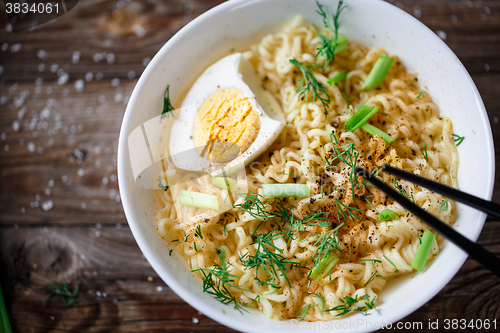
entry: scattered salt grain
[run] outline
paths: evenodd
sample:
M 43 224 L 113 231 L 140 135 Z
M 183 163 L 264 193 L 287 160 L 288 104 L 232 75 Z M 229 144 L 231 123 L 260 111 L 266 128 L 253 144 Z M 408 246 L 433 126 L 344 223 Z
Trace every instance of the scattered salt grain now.
M 119 86 L 121 81 L 120 80 L 119 78 L 114 78 L 111 80 L 111 84 L 114 88 L 115 87 Z
M 50 316 L 50 318 L 53 322 L 55 319 L 55 317 L 54 316 Z
M 118 103 L 123 101 L 123 95 L 120 93 L 116 94 L 115 93 L 114 100 L 117 104 Z
M 21 126 L 19 122 L 20 121 L 15 120 L 17 121 L 14 121 L 12 126 L 13 126 L 14 131 L 18 132 L 20 130 L 20 126 Z
M 87 204 L 83 202 L 82 204 L 81 202 L 81 207 L 82 209 L 86 209 L 87 208 Z
M 67 175 L 63 175 L 61 178 L 62 182 L 67 182 L 68 180 L 68 176 Z
M 95 168 L 100 168 L 102 166 L 102 162 L 100 161 L 96 161 L 94 164 Z
M 127 75 L 127 76 L 129 79 L 133 79 L 137 76 L 136 75 L 135 71 L 129 71 Z
M 95 227 L 98 229 L 101 229 L 102 225 L 101 223 L 96 223 Z
M 442 40 L 446 40 L 447 36 L 447 35 L 444 31 L 440 30 L 439 31 L 438 29 L 437 34 Z
M 101 53 L 97 53 L 93 55 L 93 60 L 94 62 L 98 62 L 102 60 L 102 56 Z
M 78 176 L 83 177 L 85 175 L 85 171 L 84 170 L 80 168 L 77 172 Z
M 103 41 L 102 46 L 105 47 L 111 47 L 113 44 L 113 40 L 111 39 L 107 39 Z
M 25 142 L 24 138 L 21 138 L 19 142 L 20 145 L 23 146 Z
M 17 44 L 13 44 L 11 48 L 11 52 L 13 53 L 16 53 L 20 51 L 22 46 L 20 43 L 15 43 Z
M 102 72 L 98 72 L 95 76 L 96 80 L 100 80 L 103 79 L 104 76 Z
M 9 145 L 5 145 L 4 148 L 5 151 L 8 152 L 10 148 Z
M 27 146 L 28 150 L 31 152 L 35 152 L 36 148 L 35 144 L 33 142 L 29 142 Z
M 115 198 L 115 202 L 119 203 L 121 200 L 120 194 L 119 196 L 118 194 Z
M 54 201 L 49 200 L 47 201 L 46 201 L 42 204 L 42 208 L 44 211 L 48 211 L 52 209 L 54 205 L 53 202 Z
M 467 4 L 469 7 L 473 7 L 474 6 L 473 1 L 468 0 L 467 3 Z
M 198 324 L 199 323 L 199 319 L 195 317 L 194 318 L 193 316 L 192 321 L 194 324 Z
M 63 73 L 58 79 L 58 83 L 59 85 L 63 85 L 68 82 L 69 78 L 69 74 L 67 73 Z
M 86 258 L 87 257 L 83 254 L 80 256 L 82 260 L 85 260 Z
M 142 25 L 138 24 L 137 24 L 135 25 L 134 25 L 133 29 L 132 29 L 136 35 L 140 38 L 144 37 L 146 35 L 146 31 Z
M 106 97 L 104 95 L 100 95 L 98 99 L 99 103 L 103 104 L 106 100 Z
M 112 174 L 109 178 L 112 182 L 116 182 L 117 178 L 117 176 L 113 174 L 113 176 Z
M 2 66 L 0 66 L 0 75 L 2 75 L 4 71 L 4 67 Z
M 52 138 L 50 138 L 48 142 L 51 147 L 55 142 L 56 141 Z
M 54 64 L 56 63 L 52 64 L 50 67 L 50 71 L 53 73 L 56 73 L 57 72 L 59 68 L 58 64 Z
M 102 295 L 103 294 L 99 291 L 96 291 L 96 296 L 101 297 Z
M 2 46 L 2 51 L 4 51 L 5 52 L 8 48 L 8 43 L 3 43 Z
M 92 80 L 94 76 L 92 72 L 87 72 L 85 75 L 85 80 L 88 82 L 92 81 Z
M 41 200 L 41 196 L 40 195 L 36 195 L 35 197 L 36 201 L 40 201 Z
M 52 179 L 50 179 L 48 183 L 49 188 L 50 187 L 54 187 L 55 183 L 56 182 Z
M 41 49 L 37 51 L 37 56 L 38 58 L 43 60 L 48 58 L 48 53 L 42 49 Z
M 110 182 L 109 181 L 108 177 L 103 177 L 102 182 L 105 186 L 106 185 Z
M 102 297 L 106 297 L 109 295 L 105 292 L 103 292 L 102 295 Z
M 458 19 L 456 15 L 452 15 L 451 18 L 452 22 L 457 23 L 458 21 Z
M 26 209 L 27 208 L 23 207 L 21 209 L 22 214 L 25 214 L 26 213 Z
M 96 231 L 95 234 L 96 237 L 101 237 L 101 232 L 100 231 Z
M 93 271 L 93 276 L 96 277 L 98 276 L 98 272 L 97 271 Z
M 83 79 L 79 79 L 75 81 L 74 85 L 75 89 L 79 92 L 82 92 L 84 89 L 84 81 Z
M 486 6 L 485 5 L 484 9 L 487 14 L 491 14 L 491 10 L 490 7 Z
M 115 60 L 115 55 L 112 53 L 111 53 L 107 55 L 106 58 L 107 63 L 111 65 L 112 64 L 114 64 Z
M 122 224 L 121 223 L 117 223 L 116 226 L 117 229 L 122 229 Z
M 495 124 L 498 124 L 499 120 L 497 116 L 494 116 L 493 120 Z
M 53 92 L 53 88 L 49 86 L 46 90 L 47 95 L 48 94 L 51 94 Z M 62 83 L 63 85 L 66 81 L 67 83 L 67 80 L 63 83 Z
M 51 190 L 50 189 L 46 189 L 45 192 L 46 195 L 49 196 L 51 195 Z
M 422 15 L 421 8 L 419 6 L 415 6 L 414 9 L 413 13 L 416 18 L 420 18 Z
M 37 138 L 38 136 L 38 132 L 36 131 L 35 130 L 32 134 L 33 138 Z
M 484 67 L 486 71 L 490 71 L 490 65 L 486 63 L 485 63 Z
M 151 60 L 151 58 L 147 57 L 145 58 L 144 58 L 142 62 L 143 66 L 147 66 Z
M 157 292 L 162 292 L 163 291 L 163 287 L 161 286 L 157 286 L 156 289 Z
M 152 282 L 153 281 L 153 277 L 152 276 L 148 276 L 147 279 L 148 282 Z
M 117 191 L 114 189 L 111 190 L 109 195 L 110 199 L 114 199 L 116 195 Z
M 80 51 L 75 51 L 72 56 L 72 60 L 73 64 L 77 64 L 80 61 L 81 53 Z
M 2 133 L 0 136 L 0 137 L 1 140 L 5 140 L 7 138 L 7 134 L 6 133 Z

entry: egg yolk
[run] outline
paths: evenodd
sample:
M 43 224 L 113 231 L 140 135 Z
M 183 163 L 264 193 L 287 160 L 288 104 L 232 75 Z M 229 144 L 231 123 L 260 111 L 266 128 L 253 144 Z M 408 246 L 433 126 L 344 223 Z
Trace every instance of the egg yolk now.
M 256 139 L 260 129 L 260 118 L 248 100 L 248 98 L 243 98 L 243 92 L 235 88 L 225 88 L 217 91 L 205 99 L 198 111 L 198 117 L 193 130 L 193 140 L 196 147 L 204 146 L 210 143 L 219 142 L 229 142 L 237 145 L 240 149 L 239 153 L 245 152 Z

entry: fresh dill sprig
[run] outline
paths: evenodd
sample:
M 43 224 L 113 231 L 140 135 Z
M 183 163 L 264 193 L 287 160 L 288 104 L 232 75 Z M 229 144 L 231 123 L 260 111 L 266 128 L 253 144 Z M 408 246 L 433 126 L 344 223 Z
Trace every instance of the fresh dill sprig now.
M 442 202 L 440 203 L 440 207 L 438 213 L 440 214 L 443 208 L 445 208 L 445 211 L 448 211 L 449 205 L 449 199 L 447 198 Z
M 325 115 L 328 113 L 328 109 L 330 101 L 330 98 L 323 84 L 318 83 L 316 79 L 309 69 L 314 66 L 306 66 L 302 64 L 298 61 L 294 59 L 290 59 L 289 61 L 300 69 L 303 77 L 300 81 L 301 87 L 297 88 L 296 92 L 300 98 L 305 94 L 305 102 L 308 102 L 309 91 L 312 90 L 314 103 L 318 98 L 322 104 L 324 109 Z M 326 97 L 322 97 L 323 94 Z
M 249 192 L 244 194 L 235 194 L 242 197 L 246 201 L 243 203 L 234 205 L 233 208 L 239 209 L 244 211 L 253 217 L 262 221 L 266 219 L 275 216 L 267 211 L 268 206 L 269 208 L 270 203 L 260 201 L 260 197 L 264 197 L 261 194 Z
M 423 146 L 422 153 L 424 157 L 427 162 L 429 161 L 428 156 L 428 154 L 426 144 L 424 140 L 423 142 Z
M 260 285 L 268 285 L 279 288 L 279 283 L 274 283 L 274 281 L 279 281 L 280 275 L 278 271 L 282 274 L 290 287 L 290 283 L 286 274 L 289 269 L 300 266 L 300 262 L 291 261 L 287 261 L 287 258 L 280 254 L 284 251 L 274 245 L 274 240 L 282 237 L 282 233 L 275 233 L 276 228 L 274 228 L 266 234 L 259 234 L 254 236 L 255 239 L 253 244 L 257 244 L 256 253 L 252 256 L 247 251 L 239 260 L 248 268 L 256 268 L 256 279 Z M 263 269 L 268 278 L 263 281 L 258 278 L 259 269 Z
M 379 263 L 383 262 L 377 259 L 362 259 L 359 261 L 370 261 L 378 263 Z
M 376 274 L 379 272 L 376 270 L 374 273 L 365 284 L 365 286 L 366 286 L 371 283 L 376 276 L 380 276 Z
M 48 290 L 47 288 L 48 297 L 44 300 L 43 305 L 45 307 L 47 302 L 55 295 L 60 296 L 63 302 L 66 306 L 70 306 L 75 303 L 77 297 L 79 293 L 80 280 L 78 280 L 74 289 L 72 293 L 71 290 L 70 292 L 68 283 L 61 284 L 57 283 L 50 283 Z
M 425 95 L 425 92 L 418 92 L 420 93 L 416 93 L 416 95 L 417 101 L 422 99 Z
M 199 224 L 196 228 L 196 232 L 195 230 L 196 236 L 197 234 L 199 238 L 202 239 L 203 239 L 203 236 L 201 231 L 201 227 Z
M 318 303 L 316 306 L 322 317 L 325 310 L 326 304 L 326 303 L 323 297 L 319 294 L 316 294 L 312 296 L 316 298 L 320 301 L 321 305 L 321 308 Z
M 234 275 L 228 272 L 231 264 L 227 261 L 227 255 L 225 250 L 217 250 L 221 263 L 221 265 L 215 264 L 213 268 L 199 268 L 191 271 L 195 272 L 199 271 L 203 276 L 202 278 L 203 282 L 203 290 L 225 305 L 234 304 L 234 308 L 241 312 L 246 311 L 242 306 L 243 304 L 233 296 L 228 288 L 239 288 L 232 282 L 234 282 L 233 278 L 236 278 L 242 275 Z
M 393 177 L 393 183 L 395 187 L 400 193 L 402 195 L 408 198 L 408 194 L 407 192 L 398 181 L 397 181 L 395 177 Z
M 394 274 L 395 273 L 399 273 L 399 271 L 396 265 L 385 255 L 382 256 L 395 268 Z
M 167 85 L 167 87 L 164 96 L 164 100 L 163 109 L 161 114 L 162 118 L 169 115 L 171 112 L 175 117 L 175 115 L 172 111 L 176 110 L 175 109 L 172 104 L 170 98 L 169 93 L 169 89 L 170 85 Z
M 320 263 L 331 251 L 338 251 L 342 256 L 342 253 L 339 247 L 339 243 L 340 241 L 338 233 L 339 229 L 343 226 L 343 223 L 333 229 L 322 235 L 320 235 L 313 245 L 317 247 L 311 258 L 314 258 L 314 266 L 318 268 Z
M 317 54 L 315 55 L 314 62 L 319 55 L 324 55 L 325 59 L 325 63 L 323 67 L 323 72 L 334 62 L 335 56 L 335 52 L 338 45 L 338 39 L 339 17 L 342 11 L 346 6 L 343 6 L 343 1 L 341 0 L 338 4 L 335 14 L 331 13 L 329 8 L 324 9 L 325 6 L 318 3 L 320 2 L 316 2 L 318 7 L 317 13 L 322 16 L 325 28 L 329 29 L 333 34 L 333 38 L 322 34 L 316 26 L 317 35 L 320 39 L 320 46 L 317 50 Z
M 327 218 L 322 217 L 323 212 L 314 212 L 307 214 L 301 219 L 294 219 L 293 214 L 289 214 L 286 216 L 288 220 L 290 228 L 286 234 L 285 239 L 287 242 L 291 238 L 297 233 L 304 230 L 306 226 L 310 226 L 329 227 L 330 223 Z
M 452 134 L 453 140 L 455 143 L 457 147 L 464 141 L 465 137 L 460 136 L 456 134 Z
M 305 317 L 308 311 L 311 306 L 311 304 L 309 304 L 305 306 L 297 313 L 297 315 L 292 318 L 298 318 L 300 317 L 299 321 L 302 321 Z
M 331 309 L 325 311 L 343 311 L 335 316 L 342 316 L 352 311 L 352 306 L 358 301 L 358 297 L 356 296 L 353 298 L 349 296 L 345 296 L 345 297 L 339 299 L 343 303 Z
M 340 221 L 340 215 L 341 215 L 343 219 L 347 221 L 349 218 L 354 221 L 357 219 L 357 220 L 361 219 L 355 214 L 355 211 L 364 211 L 360 209 L 346 205 L 336 198 L 335 201 L 336 202 L 337 220 Z

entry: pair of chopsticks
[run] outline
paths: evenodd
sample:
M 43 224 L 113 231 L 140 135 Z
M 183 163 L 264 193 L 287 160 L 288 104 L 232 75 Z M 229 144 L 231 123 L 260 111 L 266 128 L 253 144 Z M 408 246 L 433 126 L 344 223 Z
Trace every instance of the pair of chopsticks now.
M 447 239 L 452 242 L 463 250 L 470 256 L 500 277 L 500 259 L 493 254 L 482 247 L 463 236 L 452 228 L 409 200 L 367 171 L 363 168 L 358 166 L 355 169 L 356 173 L 364 178 L 384 192 L 390 197 L 396 201 L 422 221 L 431 227 Z M 500 205 L 487 201 L 447 186 L 390 166 L 384 164 L 382 170 L 399 178 L 404 179 L 420 186 L 477 209 L 495 217 L 500 218 Z

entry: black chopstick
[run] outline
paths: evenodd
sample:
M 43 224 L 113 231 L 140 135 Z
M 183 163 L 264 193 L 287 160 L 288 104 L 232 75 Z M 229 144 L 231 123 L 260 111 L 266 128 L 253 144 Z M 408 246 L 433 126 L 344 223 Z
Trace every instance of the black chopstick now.
M 387 165 L 382 166 L 382 170 L 388 173 L 411 182 L 445 196 L 453 200 L 460 202 L 484 212 L 495 217 L 500 218 L 500 205 L 487 201 L 466 193 L 460 191 L 454 188 L 448 186 L 416 175 Z
M 396 201 L 422 221 L 431 227 L 447 239 L 452 242 L 466 252 L 470 256 L 500 277 L 500 259 L 498 258 L 492 253 L 463 236 L 449 226 L 418 206 L 390 187 L 378 179 L 362 167 L 356 167 L 355 170 L 358 174 L 364 178 L 384 192 L 390 197 Z

